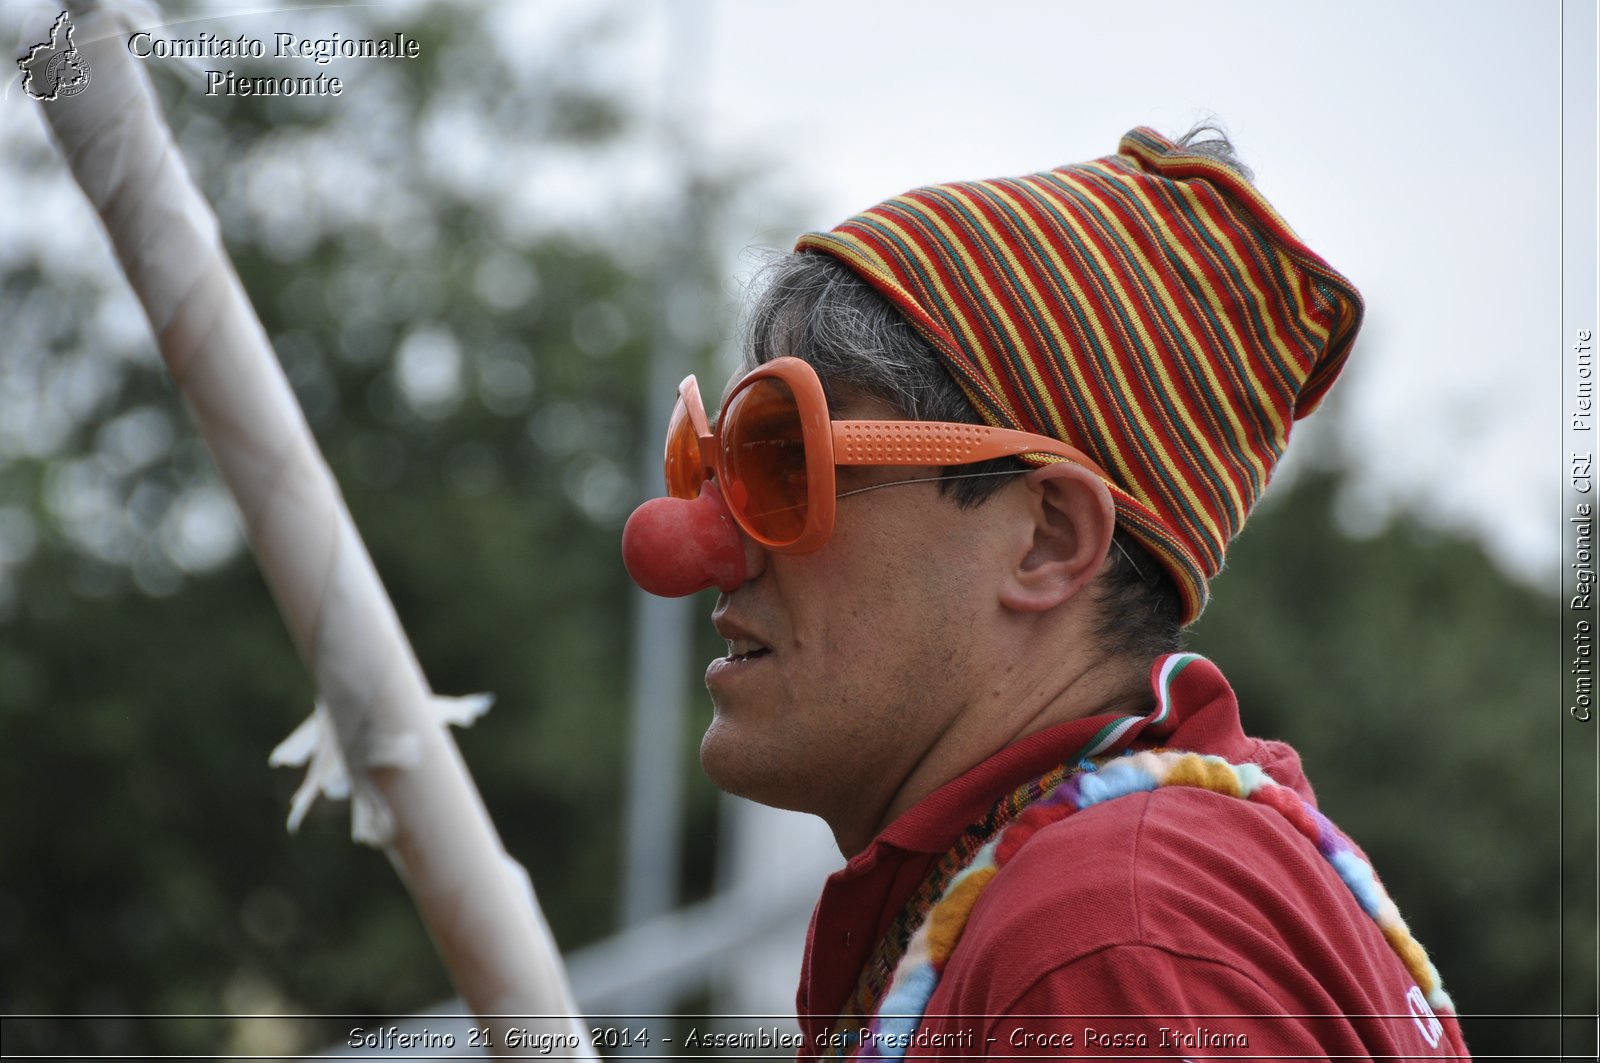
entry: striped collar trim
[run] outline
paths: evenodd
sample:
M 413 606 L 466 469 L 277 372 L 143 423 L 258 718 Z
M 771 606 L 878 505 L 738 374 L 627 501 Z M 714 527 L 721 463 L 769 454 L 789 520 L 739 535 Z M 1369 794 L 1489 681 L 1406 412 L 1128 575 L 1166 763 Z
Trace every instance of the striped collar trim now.
M 1177 677 L 1190 665 L 1206 659 L 1194 653 L 1174 653 L 1160 658 L 1152 668 L 1152 680 L 1156 701 L 1154 709 L 1146 715 L 1130 715 L 1119 717 L 1107 723 L 1076 754 L 1075 759 L 1085 759 L 1103 754 L 1117 747 L 1130 738 L 1136 729 L 1158 731 L 1170 726 L 1174 717 L 1174 699 L 1173 690 Z

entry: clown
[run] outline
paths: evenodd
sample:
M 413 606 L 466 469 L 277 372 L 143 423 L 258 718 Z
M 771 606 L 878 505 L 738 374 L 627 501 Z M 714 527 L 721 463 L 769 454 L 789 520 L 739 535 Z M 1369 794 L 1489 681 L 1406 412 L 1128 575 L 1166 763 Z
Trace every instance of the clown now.
M 705 673 L 716 713 L 700 747 L 704 771 L 724 790 L 825 819 L 848 863 L 828 881 L 814 913 L 797 1002 L 810 1056 L 1161 1054 L 1463 1058 L 1467 1054 L 1442 981 L 1359 850 L 1321 814 L 1293 749 L 1245 735 L 1234 694 L 1214 664 L 1179 647 L 1299 420 L 1317 408 L 1348 358 L 1363 314 L 1359 293 L 1301 241 L 1252 185 L 1226 141 L 1199 130 L 1176 142 L 1141 127 L 1110 157 L 1027 176 L 917 188 L 800 242 L 771 269 L 751 315 L 746 353 L 713 418 L 693 377 L 681 385 L 666 444 L 667 496 L 639 508 L 623 536 L 628 570 L 645 590 L 673 596 L 718 587 L 712 622 L 729 648 Z

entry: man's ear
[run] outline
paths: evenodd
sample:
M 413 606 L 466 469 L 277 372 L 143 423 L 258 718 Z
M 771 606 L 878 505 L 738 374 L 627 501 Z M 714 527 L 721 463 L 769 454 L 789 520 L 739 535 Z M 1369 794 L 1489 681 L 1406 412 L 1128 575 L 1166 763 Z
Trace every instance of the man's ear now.
M 1001 589 L 1000 603 L 1014 611 L 1046 611 L 1076 595 L 1096 579 L 1110 548 L 1115 525 L 1115 507 L 1107 486 L 1097 475 L 1068 461 L 1039 467 L 1023 477 L 1026 512 L 1032 523 L 1025 538 L 1019 536 L 1019 546 Z

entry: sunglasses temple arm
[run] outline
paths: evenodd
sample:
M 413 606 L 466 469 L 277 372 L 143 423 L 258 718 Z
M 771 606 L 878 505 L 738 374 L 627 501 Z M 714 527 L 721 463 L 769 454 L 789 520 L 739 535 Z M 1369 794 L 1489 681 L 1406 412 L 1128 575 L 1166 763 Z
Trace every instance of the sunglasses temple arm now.
M 1064 458 L 1091 471 L 1107 482 L 1112 482 L 1105 472 L 1081 450 L 1049 437 L 1007 429 L 959 423 L 904 421 L 833 421 L 832 433 L 835 464 L 842 465 L 938 466 L 968 464 L 992 459 L 1038 453 Z

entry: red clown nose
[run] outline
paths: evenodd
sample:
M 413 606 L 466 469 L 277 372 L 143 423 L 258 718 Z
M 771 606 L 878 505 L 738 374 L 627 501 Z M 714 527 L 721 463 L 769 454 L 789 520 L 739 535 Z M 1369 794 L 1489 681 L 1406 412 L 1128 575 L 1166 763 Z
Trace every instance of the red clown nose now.
M 633 581 L 647 592 L 664 597 L 682 597 L 714 585 L 727 593 L 736 589 L 746 580 L 745 555 L 741 536 L 714 482 L 706 480 L 696 500 L 661 497 L 643 503 L 630 517 L 623 532 L 622 548 L 625 565 Z

